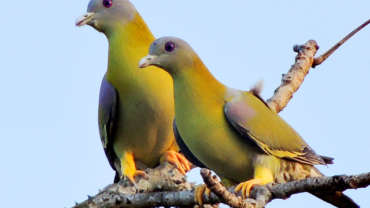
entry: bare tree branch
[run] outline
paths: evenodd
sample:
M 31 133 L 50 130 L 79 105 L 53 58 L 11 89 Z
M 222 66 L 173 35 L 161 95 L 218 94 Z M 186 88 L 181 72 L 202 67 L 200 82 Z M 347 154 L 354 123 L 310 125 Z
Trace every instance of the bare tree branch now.
M 267 102 L 271 109 L 278 113 L 284 109 L 287 105 L 293 96 L 293 95 L 299 88 L 303 82 L 305 77 L 308 73 L 311 68 L 315 55 L 318 49 L 318 46 L 315 40 L 311 40 L 301 46 L 295 46 L 293 50 L 298 53 L 295 60 L 295 64 L 291 68 L 288 73 L 283 75 L 282 82 L 280 86 L 276 89 L 273 96 Z
M 244 201 L 238 196 L 226 189 L 219 181 L 217 177 L 213 176 L 209 170 L 203 168 L 202 173 L 205 182 L 214 194 L 204 198 L 204 203 L 209 204 L 216 204 L 221 202 L 236 208 L 258 208 L 263 207 L 271 201 L 275 199 L 288 199 L 291 195 L 306 192 L 310 192 L 320 190 L 321 192 L 342 191 L 349 189 L 365 188 L 370 185 L 370 173 L 350 176 L 339 176 L 316 178 L 311 178 L 303 180 L 290 182 L 282 184 L 262 186 L 256 186 L 252 191 L 252 198 Z M 163 206 L 167 207 L 172 206 L 176 206 L 187 207 L 197 205 L 194 196 L 194 190 L 170 191 L 143 193 L 135 193 L 127 194 L 124 190 L 119 188 L 123 184 L 116 184 L 108 187 L 96 196 L 90 198 L 84 202 L 75 206 L 75 208 L 116 208 L 131 207 L 135 208 L 148 207 Z
M 296 57 L 295 64 L 291 68 L 288 73 L 283 75 L 282 82 L 280 86 L 276 89 L 273 96 L 266 101 L 271 109 L 278 113 L 282 111 L 287 105 L 293 96 L 293 95 L 299 88 L 302 84 L 306 75 L 308 74 L 310 69 L 317 66 L 321 64 L 343 44 L 352 37 L 358 32 L 364 28 L 370 23 L 370 19 L 364 23 L 357 28 L 336 44 L 330 49 L 322 55 L 316 58 L 314 58 L 319 47 L 315 41 L 311 40 L 301 46 L 295 46 L 294 51 L 298 53 Z
M 258 186 L 253 189 L 251 195 L 254 200 L 244 201 L 241 198 L 230 192 L 225 188 L 215 176 L 212 176 L 211 171 L 206 169 L 202 169 L 201 173 L 205 183 L 212 191 L 214 193 L 219 197 L 220 201 L 235 208 L 258 208 L 263 207 L 271 201 L 275 199 L 288 199 L 291 195 L 306 192 L 317 192 L 318 190 L 321 192 L 326 192 L 343 191 L 349 189 L 365 188 L 370 185 L 370 173 L 360 174 L 362 175 L 347 176 L 343 175 L 330 177 L 310 178 L 302 180 L 289 182 L 287 183 L 274 185 L 270 184 L 266 186 Z
M 75 208 L 115 208 L 132 207 L 136 208 L 147 207 L 157 207 L 162 206 L 166 207 L 175 206 L 186 207 L 195 205 L 194 196 L 193 191 L 175 191 L 173 192 L 155 192 L 149 193 L 127 194 L 123 194 L 116 192 L 104 192 L 86 201 L 81 204 L 75 206 Z M 218 201 L 208 201 L 208 203 L 215 203 Z
M 116 203 L 126 205 L 131 204 L 135 207 L 140 207 L 140 200 L 148 201 L 146 203 L 150 203 L 155 204 L 158 200 L 159 196 L 161 204 L 166 198 L 166 194 L 162 193 L 156 193 L 154 198 L 150 193 L 158 191 L 167 192 L 171 192 L 173 193 L 168 193 L 171 199 L 176 199 L 181 196 L 185 201 L 188 196 L 180 191 L 188 191 L 193 189 L 194 185 L 187 182 L 186 177 L 179 172 L 174 166 L 168 163 L 164 163 L 154 169 L 146 169 L 147 177 L 138 178 L 135 184 L 133 184 L 127 179 L 122 180 L 116 184 L 112 184 L 108 186 L 94 197 L 89 197 L 89 199 L 82 203 L 75 206 L 76 208 L 87 207 L 117 207 Z
M 335 45 L 330 49 L 326 52 L 320 56 L 314 59 L 314 63 L 312 65 L 313 69 L 314 68 L 322 63 L 333 53 L 342 45 L 353 36 L 364 28 L 369 24 L 370 24 L 370 19 L 368 20 L 353 31 L 350 33 Z

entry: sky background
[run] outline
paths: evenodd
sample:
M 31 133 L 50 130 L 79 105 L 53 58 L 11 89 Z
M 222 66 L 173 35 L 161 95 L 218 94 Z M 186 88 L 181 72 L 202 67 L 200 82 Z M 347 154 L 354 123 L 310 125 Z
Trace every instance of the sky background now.
M 69 207 L 86 199 L 88 195 L 93 195 L 113 180 L 113 173 L 104 155 L 97 129 L 97 107 L 99 86 L 107 64 L 107 42 L 104 36 L 89 27 L 79 28 L 74 26 L 75 19 L 85 12 L 88 2 L 71 0 L 57 1 L 36 0 L 32 1 L 12 1 L 2 5 L 0 41 L 0 68 L 1 72 L 0 91 L 2 98 L 0 104 L 0 129 L 1 133 L 0 160 L 1 167 L 0 176 L 2 207 Z M 260 80 L 264 80 L 263 98 L 269 98 L 280 83 L 282 73 L 286 73 L 294 61 L 295 54 L 292 50 L 293 45 L 303 43 L 310 39 L 316 39 L 321 47 L 320 54 L 370 17 L 370 0 L 346 0 L 278 1 L 256 1 L 246 0 L 232 1 L 192 0 L 182 1 L 164 0 L 158 1 L 138 0 L 133 2 L 157 37 L 168 35 L 181 37 L 189 42 L 219 80 L 234 88 L 248 89 Z M 295 128 L 317 153 L 334 157 L 336 164 L 319 168 L 326 175 L 345 174 L 357 174 L 370 171 L 370 137 L 368 132 L 370 123 L 370 81 L 370 26 L 362 31 L 347 43 L 323 64 L 310 72 L 301 88 L 281 116 Z M 267 207 L 332 207 L 307 194 L 299 194 L 287 200 L 276 200 Z M 370 207 L 370 188 L 345 192 L 363 207 Z M 190 174 L 190 179 L 200 181 L 196 171 Z

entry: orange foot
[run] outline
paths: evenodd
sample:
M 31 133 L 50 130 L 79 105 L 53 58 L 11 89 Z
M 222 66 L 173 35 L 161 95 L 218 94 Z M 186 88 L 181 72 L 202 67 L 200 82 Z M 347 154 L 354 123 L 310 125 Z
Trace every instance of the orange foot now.
M 126 175 L 126 176 L 130 181 L 134 186 L 135 184 L 135 177 L 139 176 L 144 177 L 148 177 L 145 171 L 137 170 L 136 170 L 134 174 Z
M 207 188 L 207 186 L 203 184 L 204 185 L 200 185 L 195 188 L 194 194 L 194 198 L 195 202 L 199 204 L 201 207 L 203 204 L 203 197 L 204 193 L 208 198 L 210 196 L 211 190 Z
M 161 161 L 167 161 L 171 164 L 175 166 L 181 173 L 185 175 L 190 169 L 191 171 L 191 166 L 192 164 L 181 154 L 175 151 L 169 150 L 171 151 L 167 151 L 163 156 Z
M 234 190 L 235 192 L 239 192 L 241 191 L 242 198 L 248 198 L 252 189 L 255 185 L 262 185 L 264 184 L 263 180 L 256 178 L 255 178 L 239 184 Z

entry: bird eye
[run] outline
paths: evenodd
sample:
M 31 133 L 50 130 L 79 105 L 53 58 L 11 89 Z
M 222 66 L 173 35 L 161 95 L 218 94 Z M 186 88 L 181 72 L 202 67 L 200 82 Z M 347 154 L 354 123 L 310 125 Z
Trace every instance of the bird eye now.
M 112 6 L 113 2 L 112 0 L 103 0 L 103 6 L 107 8 L 110 8 Z
M 172 52 L 175 48 L 176 47 L 174 42 L 169 41 L 169 43 L 168 41 L 165 45 L 165 50 L 168 52 Z

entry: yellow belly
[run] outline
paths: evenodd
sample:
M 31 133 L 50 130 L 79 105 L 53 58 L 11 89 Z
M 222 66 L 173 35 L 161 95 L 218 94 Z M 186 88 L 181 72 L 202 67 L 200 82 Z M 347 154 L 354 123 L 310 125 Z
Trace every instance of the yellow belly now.
M 165 112 L 149 110 L 144 104 L 140 105 L 123 105 L 122 112 L 117 120 L 118 126 L 114 138 L 114 146 L 116 154 L 120 156 L 122 152 L 128 151 L 133 153 L 135 160 L 142 162 L 147 166 L 152 167 L 159 163 L 159 159 L 163 153 L 171 148 L 174 144 L 175 140 L 172 131 L 171 117 Z
M 205 111 L 193 109 L 176 114 L 176 121 L 178 129 L 185 143 L 196 157 L 209 168 L 215 171 L 219 175 L 235 182 L 239 182 L 247 180 L 253 177 L 253 166 L 255 157 L 259 154 L 258 150 L 245 142 L 226 121 L 224 116 L 222 107 L 220 108 L 209 108 Z
M 136 161 L 139 161 L 152 168 L 159 163 L 159 160 L 165 151 L 178 149 L 175 142 L 172 126 L 174 115 L 173 85 L 170 76 L 166 73 L 157 69 L 145 71 L 140 71 L 136 69 L 139 72 L 133 71 L 131 76 L 136 77 L 128 79 L 127 76 L 112 76 L 107 78 L 116 78 L 111 81 L 117 90 L 119 95 L 119 105 L 117 121 L 117 125 L 114 136 L 114 148 L 118 157 L 124 152 L 132 152 Z

